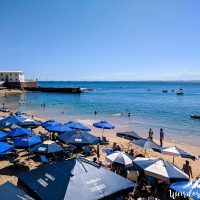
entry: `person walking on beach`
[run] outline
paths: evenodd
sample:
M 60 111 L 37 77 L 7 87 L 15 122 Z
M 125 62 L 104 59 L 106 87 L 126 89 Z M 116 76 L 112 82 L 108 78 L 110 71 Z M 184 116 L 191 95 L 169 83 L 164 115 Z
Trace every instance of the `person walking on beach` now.
M 164 134 L 162 127 L 160 130 L 160 146 L 162 147 L 163 146 Z
M 153 134 L 154 134 L 151 128 L 150 127 L 149 134 L 149 139 L 152 140 L 153 140 Z
M 185 164 L 183 164 L 183 169 L 182 167 L 183 172 L 184 172 L 190 177 L 188 178 L 193 178 L 192 171 L 192 169 L 190 165 L 188 159 L 187 161 L 186 159 Z

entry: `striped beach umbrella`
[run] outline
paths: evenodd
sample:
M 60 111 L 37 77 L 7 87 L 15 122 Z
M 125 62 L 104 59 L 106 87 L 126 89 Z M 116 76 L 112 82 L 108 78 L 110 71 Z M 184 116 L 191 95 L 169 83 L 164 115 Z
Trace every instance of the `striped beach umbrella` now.
M 107 156 L 106 155 L 106 159 L 109 163 L 113 164 L 114 163 L 120 164 L 126 166 L 132 166 L 133 164 L 133 159 L 135 159 L 131 156 L 125 153 L 118 151 L 116 151 L 112 153 Z
M 145 155 L 146 153 L 146 149 L 151 149 L 158 152 L 161 152 L 162 148 L 162 147 L 157 144 L 156 143 L 149 139 L 138 139 L 140 140 L 133 141 L 132 144 L 139 146 L 145 149 Z
M 170 155 L 173 156 L 173 161 L 174 163 L 174 158 L 175 156 L 179 156 L 183 158 L 187 158 L 191 159 L 195 160 L 193 159 L 198 159 L 198 156 L 193 155 L 192 153 L 186 152 L 186 151 L 179 148 L 175 146 L 171 147 L 166 147 L 161 150 L 161 153 L 166 155 Z
M 151 176 L 155 178 L 163 181 L 167 183 L 169 183 L 179 181 L 188 181 L 189 179 L 188 175 L 185 173 L 180 169 L 174 165 L 162 159 L 154 158 L 148 158 L 138 157 L 134 159 L 133 162 L 134 163 L 142 169 L 143 169 L 145 174 L 149 176 Z

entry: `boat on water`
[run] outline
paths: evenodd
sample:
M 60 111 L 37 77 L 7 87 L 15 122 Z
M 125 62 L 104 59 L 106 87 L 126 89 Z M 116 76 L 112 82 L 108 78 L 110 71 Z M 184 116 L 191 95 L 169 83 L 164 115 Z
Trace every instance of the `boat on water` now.
M 184 92 L 182 88 L 180 88 L 177 92 L 176 94 L 179 95 L 184 95 Z
M 194 119 L 200 119 L 200 115 L 191 115 L 190 117 Z
M 168 90 L 164 89 L 161 91 L 164 93 L 168 93 Z

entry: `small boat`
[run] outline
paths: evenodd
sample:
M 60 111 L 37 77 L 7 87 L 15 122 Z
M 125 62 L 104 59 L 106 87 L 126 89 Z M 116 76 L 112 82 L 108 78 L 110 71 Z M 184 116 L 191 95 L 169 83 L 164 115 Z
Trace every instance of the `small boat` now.
M 164 89 L 161 91 L 164 93 L 168 93 L 168 90 Z
M 178 90 L 176 94 L 179 95 L 184 95 L 184 92 L 182 88 Z
M 200 119 L 200 115 L 191 115 L 190 117 L 194 119 Z

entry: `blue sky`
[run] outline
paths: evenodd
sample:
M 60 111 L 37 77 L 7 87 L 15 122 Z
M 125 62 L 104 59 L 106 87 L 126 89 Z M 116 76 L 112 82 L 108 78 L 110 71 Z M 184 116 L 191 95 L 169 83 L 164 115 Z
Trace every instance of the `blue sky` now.
M 23 70 L 29 78 L 36 77 L 42 80 L 151 80 L 191 80 L 200 79 L 200 0 L 84 0 L 0 0 L 0 70 Z

